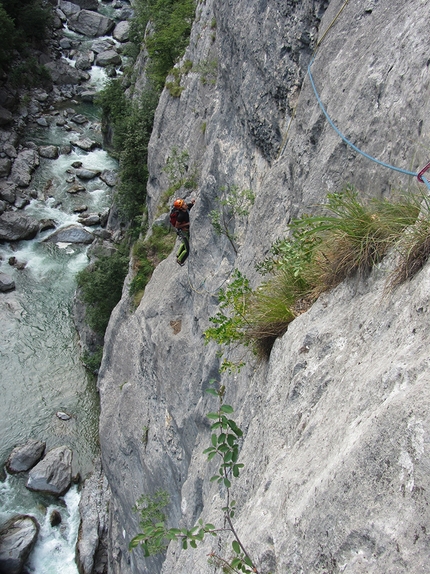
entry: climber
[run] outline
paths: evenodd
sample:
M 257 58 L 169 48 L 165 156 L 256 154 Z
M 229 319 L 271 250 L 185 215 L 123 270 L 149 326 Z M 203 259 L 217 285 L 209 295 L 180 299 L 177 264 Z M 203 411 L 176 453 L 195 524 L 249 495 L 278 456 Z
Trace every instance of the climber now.
M 189 230 L 190 226 L 190 221 L 189 212 L 195 203 L 195 199 L 193 199 L 188 203 L 182 199 L 176 199 L 173 205 L 176 212 L 176 216 L 175 227 L 179 236 L 181 237 L 182 241 L 176 257 L 178 264 L 182 266 L 189 255 L 189 238 L 190 234 Z

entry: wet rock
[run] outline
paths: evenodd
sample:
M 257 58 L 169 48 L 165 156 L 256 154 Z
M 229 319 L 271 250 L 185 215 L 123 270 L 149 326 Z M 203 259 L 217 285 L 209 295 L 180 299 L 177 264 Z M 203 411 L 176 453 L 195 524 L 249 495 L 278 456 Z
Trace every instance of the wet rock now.
M 94 101 L 95 96 L 96 98 L 97 92 L 94 90 L 86 90 L 82 92 L 81 92 L 80 96 L 82 101 L 85 102 L 93 103 Z
M 44 65 L 49 71 L 51 75 L 53 81 L 57 86 L 72 85 L 76 85 L 82 82 L 85 76 L 83 76 L 84 72 L 76 69 L 76 68 L 70 65 L 64 60 L 56 60 Z
M 31 217 L 19 212 L 7 211 L 0 216 L 0 240 L 9 241 L 16 241 L 26 239 L 33 239 L 39 230 L 39 221 Z
M 88 121 L 89 121 L 87 117 L 81 114 L 75 114 L 70 120 L 79 125 L 82 125 L 88 123 Z
M 80 54 L 76 59 L 75 67 L 79 70 L 90 70 L 93 64 L 94 60 L 94 53 L 92 52 L 85 52 L 87 53 Z
M 85 180 L 89 180 L 93 179 L 101 174 L 101 170 L 95 170 L 83 168 L 81 168 L 76 170 L 76 176 L 81 179 Z
M 101 38 L 94 41 L 93 42 L 91 46 L 92 51 L 96 53 L 97 54 L 111 49 L 115 46 L 115 42 L 110 38 Z
M 98 37 L 107 35 L 111 32 L 115 25 L 115 22 L 110 18 L 89 10 L 81 10 L 81 11 L 73 15 L 69 18 L 68 25 L 70 29 L 89 37 Z
M 57 509 L 53 510 L 49 518 L 50 525 L 53 527 L 59 526 L 61 524 L 62 520 L 61 514 Z
M 57 418 L 61 419 L 59 420 L 67 421 L 71 419 L 71 415 L 62 411 L 58 411 L 56 414 Z
M 102 147 L 101 146 L 101 144 L 92 140 L 88 138 L 84 138 L 79 140 L 70 142 L 73 143 L 71 144 L 82 149 L 85 151 L 90 151 L 94 149 Z
M 88 206 L 84 204 L 85 205 L 78 206 L 74 208 L 73 212 L 76 213 L 82 213 L 88 210 Z
M 80 225 L 73 225 L 60 229 L 55 232 L 43 241 L 48 242 L 54 242 L 71 243 L 90 244 L 94 239 L 93 234 L 86 230 Z
M 100 223 L 100 215 L 96 214 L 89 214 L 88 216 L 79 218 L 78 222 L 85 226 L 92 226 L 99 225 Z
M 21 574 L 25 564 L 36 542 L 39 530 L 39 526 L 37 522 L 33 517 L 26 515 L 17 515 L 8 521 L 4 526 L 0 532 L 0 572 L 7 574 Z
M 0 272 L 0 292 L 6 292 L 11 291 L 15 289 L 15 283 L 12 278 L 7 275 L 4 273 Z
M 37 464 L 43 455 L 45 449 L 46 443 L 35 439 L 30 439 L 26 444 L 15 447 L 10 454 L 6 463 L 6 468 L 9 473 L 13 474 L 27 471 Z
M 86 190 L 85 186 L 78 182 L 77 182 L 65 191 L 70 194 L 75 194 L 81 192 L 85 192 Z
M 49 451 L 41 461 L 34 467 L 30 470 L 26 486 L 30 490 L 40 492 L 48 493 L 59 496 L 65 493 L 71 485 L 72 469 L 72 452 L 70 448 L 66 446 L 60 446 Z
M 46 231 L 50 229 L 55 229 L 56 227 L 56 223 L 54 220 L 50 219 L 44 219 L 40 221 L 40 231 Z
M 122 21 L 117 24 L 112 34 L 115 39 L 120 42 L 124 42 L 128 41 L 129 37 L 130 27 L 130 23 L 127 21 Z
M 119 65 L 121 62 L 121 58 L 118 53 L 114 50 L 109 50 L 102 52 L 97 56 L 96 61 L 96 65 L 101 67 L 105 67 L 111 65 Z
M 59 150 L 57 146 L 53 145 L 49 145 L 47 146 L 41 146 L 39 149 L 39 155 L 42 157 L 49 159 L 57 159 L 59 155 Z
M 39 155 L 34 149 L 25 149 L 19 153 L 11 169 L 11 181 L 22 187 L 27 187 L 31 181 L 31 174 L 39 164 Z
M 4 213 L 5 212 L 7 208 L 7 204 L 4 200 L 0 200 L 0 215 Z
M 81 8 L 78 4 L 62 0 L 60 0 L 59 5 L 59 9 L 68 17 L 72 16 L 73 14 L 77 14 L 81 9 Z
M 18 191 L 16 197 L 15 204 L 14 204 L 17 209 L 22 209 L 28 205 L 29 205 L 30 201 L 30 199 L 27 195 L 23 194 Z
M 103 170 L 101 174 L 100 175 L 100 179 L 110 187 L 114 187 L 116 185 L 118 178 L 117 173 L 111 170 Z
M 36 123 L 41 127 L 49 127 L 49 124 L 46 118 L 44 117 L 40 117 L 42 118 L 37 118 Z
M 13 256 L 9 258 L 8 262 L 10 266 L 12 266 L 18 270 L 22 270 L 25 269 L 27 263 L 22 261 L 17 260 L 16 257 Z

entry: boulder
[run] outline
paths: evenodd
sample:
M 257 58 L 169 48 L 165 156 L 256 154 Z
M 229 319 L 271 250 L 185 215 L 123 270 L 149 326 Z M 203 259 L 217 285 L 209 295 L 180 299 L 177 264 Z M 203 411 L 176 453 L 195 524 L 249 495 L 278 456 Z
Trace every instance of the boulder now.
M 15 447 L 10 454 L 6 463 L 6 468 L 9 473 L 12 474 L 29 471 L 33 466 L 39 462 L 45 450 L 46 443 L 35 439 L 30 439 L 26 444 Z
M 39 230 L 39 221 L 22 213 L 13 211 L 4 212 L 0 217 L 0 240 L 9 241 L 16 241 L 26 239 L 33 239 Z
M 71 187 L 66 190 L 68 194 L 75 194 L 81 192 L 85 192 L 86 190 L 85 186 L 78 182 L 75 182 Z
M 104 169 L 100 175 L 100 179 L 110 187 L 114 187 L 116 185 L 118 178 L 117 174 L 115 171 L 109 170 L 105 170 Z
M 98 39 L 93 41 L 91 46 L 91 50 L 97 54 L 108 50 L 113 48 L 115 46 L 115 42 L 110 38 L 100 38 Z
M 102 147 L 101 146 L 101 144 L 92 140 L 88 138 L 84 138 L 79 140 L 71 142 L 72 144 L 73 145 L 85 151 L 90 151 L 94 149 Z
M 0 158 L 0 177 L 6 177 L 10 174 L 11 170 L 12 163 L 10 159 L 8 158 Z
M 79 218 L 78 222 L 85 226 L 92 226 L 99 225 L 101 221 L 100 219 L 100 215 L 96 214 L 88 214 L 87 216 Z
M 18 156 L 17 151 L 15 146 L 9 143 L 6 143 L 3 147 L 3 149 L 6 154 L 9 158 L 14 159 Z
M 72 452 L 70 448 L 66 446 L 60 446 L 49 451 L 41 461 L 34 467 L 30 470 L 26 486 L 29 490 L 47 493 L 59 496 L 65 493 L 71 485 L 72 473 Z
M 85 102 L 93 103 L 95 98 L 97 94 L 97 91 L 93 90 L 84 90 L 86 91 L 82 91 L 80 95 L 82 101 Z
M 115 25 L 115 22 L 110 18 L 89 10 L 81 10 L 81 11 L 73 15 L 69 18 L 68 25 L 70 29 L 74 31 L 89 37 L 98 37 L 107 35 L 111 32 Z
M 61 524 L 62 520 L 62 518 L 60 513 L 58 510 L 54 509 L 51 513 L 50 518 L 49 516 L 49 521 L 52 527 L 55 527 Z
M 12 167 L 10 179 L 20 187 L 27 187 L 31 181 L 31 174 L 39 164 L 39 156 L 35 149 L 25 149 L 19 153 Z
M 57 146 L 53 145 L 49 145 L 47 146 L 40 146 L 39 149 L 39 155 L 42 157 L 49 159 L 57 159 L 59 155 L 59 150 Z
M 15 289 L 15 283 L 11 277 L 10 277 L 6 274 L 2 272 L 0 272 L 0 292 L 6 292 L 11 291 Z
M 95 170 L 83 168 L 81 168 L 76 170 L 76 176 L 81 179 L 85 180 L 89 180 L 93 179 L 101 174 L 101 170 Z
M 76 69 L 81 70 L 90 70 L 94 61 L 94 53 L 92 52 L 86 52 L 79 54 L 76 58 L 75 65 Z
M 117 24 L 114 29 L 112 34 L 114 38 L 118 41 L 122 43 L 128 41 L 129 37 L 130 27 L 130 23 L 127 21 L 122 21 Z
M 96 59 L 96 65 L 101 67 L 105 67 L 111 65 L 117 65 L 121 64 L 121 58 L 118 53 L 114 50 L 109 50 L 99 53 Z
M 51 75 L 53 82 L 57 85 L 76 85 L 82 82 L 84 78 L 83 74 L 84 72 L 77 69 L 69 64 L 63 60 L 56 60 L 46 64 L 45 66 L 49 71 Z
M 81 114 L 75 114 L 70 120 L 79 125 L 82 125 L 89 122 L 88 118 L 85 115 Z
M 0 531 L 0 572 L 7 574 L 20 574 L 23 570 L 25 564 L 36 542 L 39 530 L 39 526 L 36 520 L 32 516 L 24 515 L 17 515 L 9 520 Z
M 16 199 L 16 185 L 11 182 L 2 181 L 1 183 L 0 181 L 0 199 L 1 199 L 13 205 Z
M 90 244 L 94 240 L 94 236 L 90 232 L 86 230 L 80 225 L 71 225 L 56 231 L 44 240 L 46 242 L 56 243 L 60 242 L 65 243 L 71 243 Z
M 73 14 L 77 14 L 81 9 L 81 8 L 77 3 L 67 2 L 69 1 L 60 0 L 59 5 L 59 9 L 68 17 L 72 16 Z

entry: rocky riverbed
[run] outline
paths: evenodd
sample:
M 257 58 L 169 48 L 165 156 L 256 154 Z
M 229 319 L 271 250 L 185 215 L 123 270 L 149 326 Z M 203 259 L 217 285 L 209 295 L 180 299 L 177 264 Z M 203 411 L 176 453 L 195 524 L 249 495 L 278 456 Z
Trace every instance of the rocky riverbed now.
M 44 87 L 32 90 L 12 88 L 5 78 L 0 86 L 0 244 L 14 250 L 14 246 L 38 237 L 43 233 L 45 241 L 66 244 L 86 245 L 96 242 L 107 244 L 117 241 L 119 234 L 109 210 L 91 211 L 86 197 L 99 183 L 114 191 L 116 183 L 116 171 L 86 163 L 86 154 L 102 147 L 100 123 L 96 117 L 81 108 L 92 104 L 103 78 L 120 73 L 123 62 L 123 52 L 128 40 L 129 22 L 132 10 L 127 1 L 99 2 L 95 0 L 79 0 L 75 2 L 53 1 L 54 23 L 51 39 L 44 50 L 33 54 L 50 72 L 51 80 Z M 26 488 L 55 498 L 63 495 L 80 476 L 73 475 L 73 453 L 67 444 L 45 451 L 45 442 L 36 438 L 17 446 L 9 456 L 6 467 L 8 473 L 26 477 Z M 101 471 L 100 462 L 95 461 L 93 474 L 85 481 L 81 496 L 81 520 L 76 553 L 79 573 L 105 572 L 104 539 L 109 491 Z M 37 540 L 41 526 L 32 516 L 16 513 L 0 529 L 0 572 L 21 572 Z M 45 201 L 77 216 L 76 223 L 66 226 L 54 219 L 40 219 L 32 213 L 30 207 L 34 201 Z M 27 262 L 13 256 L 2 262 L 0 274 L 0 291 L 5 295 L 16 288 L 12 275 L 6 269 L 24 270 Z M 42 162 L 59 161 L 64 168 L 63 175 L 41 185 L 37 177 Z M 39 135 L 53 130 L 61 144 L 41 144 Z M 78 323 L 82 311 L 76 303 Z M 81 154 L 82 161 L 76 161 L 76 150 Z M 60 199 L 64 191 L 68 200 Z M 91 338 L 83 335 L 84 343 Z M 52 517 L 52 526 L 58 518 Z

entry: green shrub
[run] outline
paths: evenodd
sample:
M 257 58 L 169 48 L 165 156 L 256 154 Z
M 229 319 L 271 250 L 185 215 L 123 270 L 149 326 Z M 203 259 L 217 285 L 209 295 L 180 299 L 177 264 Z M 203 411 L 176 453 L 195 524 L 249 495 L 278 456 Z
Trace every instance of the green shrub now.
M 128 270 L 128 256 L 119 250 L 111 256 L 103 256 L 94 263 L 77 274 L 77 283 L 82 292 L 82 298 L 86 306 L 86 320 L 89 326 L 98 334 L 104 335 L 112 311 L 121 298 L 124 280 Z

